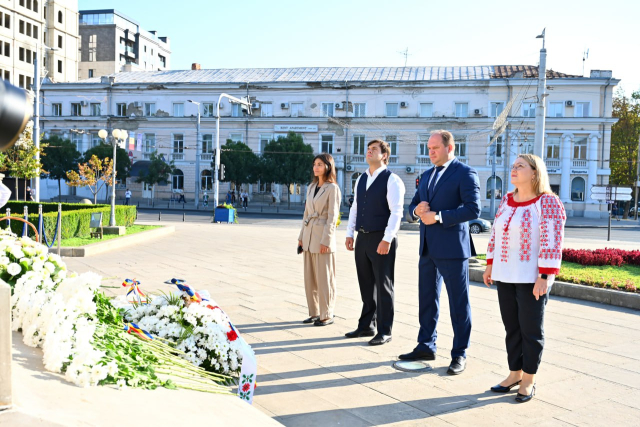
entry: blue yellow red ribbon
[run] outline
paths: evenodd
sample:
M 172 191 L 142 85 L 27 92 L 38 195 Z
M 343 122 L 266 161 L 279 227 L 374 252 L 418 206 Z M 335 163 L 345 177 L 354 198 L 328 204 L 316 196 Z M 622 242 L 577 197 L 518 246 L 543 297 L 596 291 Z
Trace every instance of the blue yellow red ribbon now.
M 147 331 L 142 329 L 137 325 L 134 323 L 125 323 L 124 330 L 125 332 L 138 335 L 141 339 L 152 340 L 154 339 L 152 335 L 148 332 Z
M 133 294 L 134 301 L 137 299 L 138 304 L 147 304 L 148 300 L 147 296 L 141 291 L 139 287 L 140 283 L 139 281 L 129 279 L 125 279 L 122 284 L 123 287 L 130 286 L 126 296 L 128 301 L 130 295 Z
M 207 299 L 203 298 L 188 285 L 186 284 L 185 280 L 172 278 L 171 283 L 176 285 L 180 291 L 186 292 L 192 302 L 199 302 L 208 301 Z

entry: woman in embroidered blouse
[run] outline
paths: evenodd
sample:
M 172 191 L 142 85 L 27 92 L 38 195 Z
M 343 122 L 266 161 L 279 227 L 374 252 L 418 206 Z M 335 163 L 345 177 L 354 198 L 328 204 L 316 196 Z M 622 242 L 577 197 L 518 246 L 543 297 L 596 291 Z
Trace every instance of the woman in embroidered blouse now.
M 496 214 L 487 251 L 487 267 L 483 275 L 484 282 L 487 286 L 496 283 L 501 314 L 506 333 L 506 344 L 510 374 L 502 382 L 490 389 L 495 392 L 506 393 L 519 384 L 516 401 L 521 403 L 530 401 L 535 394 L 535 378 L 541 359 L 544 342 L 544 312 L 548 297 L 548 290 L 560 268 L 566 215 L 563 204 L 550 188 L 546 166 L 540 157 L 529 154 L 520 154 L 511 168 L 511 183 L 516 187 L 514 192 L 506 195 L 502 200 Z

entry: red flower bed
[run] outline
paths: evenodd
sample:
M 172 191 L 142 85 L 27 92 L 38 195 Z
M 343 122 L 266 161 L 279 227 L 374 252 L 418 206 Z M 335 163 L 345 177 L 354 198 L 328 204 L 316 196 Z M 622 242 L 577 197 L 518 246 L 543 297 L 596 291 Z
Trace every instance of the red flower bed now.
M 635 265 L 640 266 L 640 250 L 634 250 L 610 249 L 606 248 L 593 250 L 583 249 L 578 250 L 572 249 L 563 249 L 563 253 L 562 258 L 564 261 L 576 263 L 587 266 L 601 266 L 605 265 L 618 266 L 625 264 Z

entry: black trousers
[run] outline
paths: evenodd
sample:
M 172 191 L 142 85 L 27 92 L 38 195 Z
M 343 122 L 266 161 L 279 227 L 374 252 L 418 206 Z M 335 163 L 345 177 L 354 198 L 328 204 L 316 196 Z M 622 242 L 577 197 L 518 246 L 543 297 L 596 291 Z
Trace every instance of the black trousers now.
M 378 334 L 391 335 L 394 313 L 394 271 L 397 243 L 397 239 L 393 239 L 390 245 L 390 249 L 388 255 L 381 255 L 377 253 L 378 246 L 384 236 L 384 231 L 366 233 L 358 233 L 355 243 L 355 259 L 360 290 L 363 306 L 357 329 L 365 330 L 377 328 Z
M 517 371 L 522 370 L 528 374 L 536 374 L 541 361 L 544 344 L 544 313 L 546 304 L 548 300 L 548 293 L 536 300 L 532 293 L 534 284 L 497 282 L 499 304 L 503 322 L 506 332 L 506 346 L 510 371 Z

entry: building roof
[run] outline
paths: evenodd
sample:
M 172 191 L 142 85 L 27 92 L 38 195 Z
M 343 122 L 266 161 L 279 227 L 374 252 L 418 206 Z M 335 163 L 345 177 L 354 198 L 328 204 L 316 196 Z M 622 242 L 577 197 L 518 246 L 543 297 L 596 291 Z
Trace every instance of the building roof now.
M 277 83 L 345 82 L 376 82 L 380 81 L 393 82 L 440 81 L 471 80 L 486 80 L 517 77 L 517 72 L 522 72 L 524 78 L 538 78 L 537 66 L 523 65 L 513 65 L 511 66 L 481 66 L 419 67 L 316 67 L 294 68 L 251 68 L 149 71 L 123 72 L 114 74 L 117 83 Z M 583 77 L 547 70 L 547 78 L 574 78 Z M 82 80 L 78 83 L 100 83 L 100 77 Z

